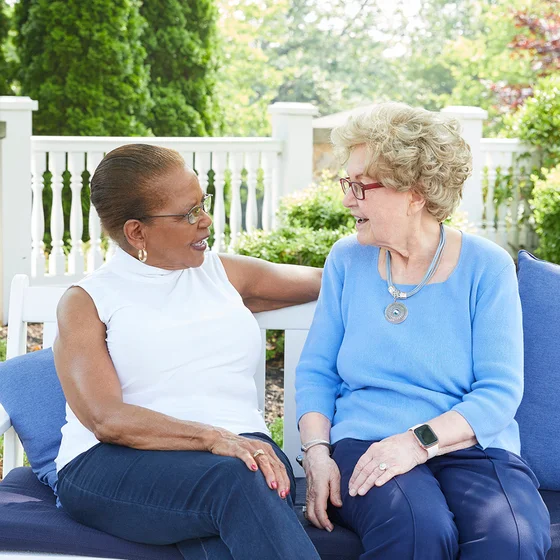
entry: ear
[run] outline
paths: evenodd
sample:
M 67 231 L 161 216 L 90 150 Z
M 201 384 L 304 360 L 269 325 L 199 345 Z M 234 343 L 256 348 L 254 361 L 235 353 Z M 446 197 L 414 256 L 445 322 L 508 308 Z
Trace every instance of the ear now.
M 422 194 L 418 191 L 412 188 L 409 192 L 409 204 L 407 212 L 407 215 L 411 216 L 419 212 L 424 208 L 426 201 Z
M 147 240 L 146 237 L 146 225 L 142 222 L 135 219 L 131 219 L 124 223 L 123 229 L 123 233 L 127 241 L 130 245 L 138 250 L 145 248 Z

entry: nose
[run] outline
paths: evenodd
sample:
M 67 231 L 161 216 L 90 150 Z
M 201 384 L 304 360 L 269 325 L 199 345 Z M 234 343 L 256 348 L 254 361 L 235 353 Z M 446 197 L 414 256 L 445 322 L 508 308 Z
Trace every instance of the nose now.
M 213 221 L 209 214 L 205 211 L 203 210 L 199 220 L 198 223 L 198 227 L 201 229 L 209 228 L 212 225 Z
M 357 205 L 356 199 L 352 191 L 352 189 L 349 189 L 344 196 L 342 203 L 347 208 L 351 208 Z

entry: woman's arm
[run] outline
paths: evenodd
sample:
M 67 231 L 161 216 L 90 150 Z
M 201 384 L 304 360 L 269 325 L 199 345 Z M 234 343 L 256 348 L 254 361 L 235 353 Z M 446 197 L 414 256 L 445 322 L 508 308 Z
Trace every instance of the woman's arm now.
M 120 383 L 105 342 L 107 328 L 100 320 L 91 297 L 79 287 L 72 287 L 61 298 L 57 311 L 58 334 L 53 347 L 56 368 L 67 402 L 79 420 L 101 442 L 148 450 L 195 450 L 206 451 L 219 455 L 236 457 L 242 460 L 251 471 L 261 469 L 270 488 L 277 488 L 279 494 L 289 491 L 289 480 L 283 466 L 268 443 L 241 437 L 223 429 L 200 423 L 182 420 L 142 407 L 124 403 Z M 256 462 L 252 455 L 260 448 L 265 450 L 266 460 L 262 454 Z
M 246 306 L 253 312 L 257 312 L 275 309 L 316 300 L 319 294 L 322 273 L 322 269 L 304 266 L 271 263 L 260 259 L 244 256 L 219 254 L 229 280 L 242 297 Z

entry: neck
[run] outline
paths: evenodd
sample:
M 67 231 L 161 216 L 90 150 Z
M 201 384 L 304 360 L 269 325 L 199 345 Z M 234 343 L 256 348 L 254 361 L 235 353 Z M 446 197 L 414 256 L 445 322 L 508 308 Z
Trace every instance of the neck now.
M 409 271 L 414 272 L 421 270 L 426 270 L 429 266 L 436 252 L 440 239 L 440 226 L 438 222 L 430 217 L 420 221 L 412 227 L 410 229 L 402 240 L 383 248 L 391 253 L 391 266 L 394 273 L 398 272 L 405 274 Z

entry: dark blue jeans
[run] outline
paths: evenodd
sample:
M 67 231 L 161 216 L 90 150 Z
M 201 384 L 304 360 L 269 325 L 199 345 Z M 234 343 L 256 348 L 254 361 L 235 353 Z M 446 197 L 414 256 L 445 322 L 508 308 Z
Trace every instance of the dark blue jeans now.
M 550 519 L 547 509 L 538 492 L 537 479 L 525 462 L 516 455 L 500 449 L 490 448 L 484 450 L 474 447 L 436 457 L 405 474 L 396 477 L 381 487 L 374 487 L 364 496 L 349 497 L 348 484 L 356 463 L 373 442 L 345 438 L 334 446 L 333 457 L 341 471 L 342 508 L 329 510 L 332 521 L 354 530 L 361 538 L 365 551 L 360 560 L 449 560 L 457 558 L 464 560 L 544 560 L 550 545 Z
M 291 481 L 290 495 L 284 501 L 268 487 L 262 473 L 250 471 L 241 460 L 200 451 L 149 451 L 108 444 L 99 444 L 77 457 L 60 471 L 57 491 L 64 510 L 78 522 L 128 540 L 152 544 L 175 544 L 187 560 L 246 560 L 260 558 L 271 560 L 319 560 L 319 556 L 294 513 L 292 498 L 295 494 L 295 481 L 288 459 L 272 440 L 263 434 L 243 434 L 248 437 L 269 442 L 286 467 Z

